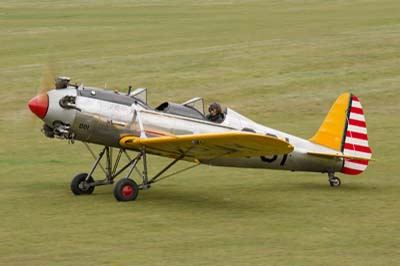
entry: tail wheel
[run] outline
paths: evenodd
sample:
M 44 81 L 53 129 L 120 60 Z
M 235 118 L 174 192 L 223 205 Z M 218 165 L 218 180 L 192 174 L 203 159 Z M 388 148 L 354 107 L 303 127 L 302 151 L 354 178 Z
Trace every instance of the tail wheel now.
M 334 177 L 329 180 L 331 187 L 339 187 L 341 185 L 341 181 L 338 177 Z
M 136 199 L 138 195 L 139 191 L 139 188 L 135 181 L 132 181 L 134 180 L 128 178 L 124 178 L 124 179 L 119 180 L 115 186 L 114 191 L 114 195 L 117 201 L 132 201 Z
M 80 173 L 73 178 L 70 185 L 72 193 L 75 195 L 87 195 L 92 194 L 95 188 L 94 186 L 88 186 L 88 183 L 92 183 L 95 181 L 94 180 L 91 176 L 86 180 L 88 174 L 86 173 Z

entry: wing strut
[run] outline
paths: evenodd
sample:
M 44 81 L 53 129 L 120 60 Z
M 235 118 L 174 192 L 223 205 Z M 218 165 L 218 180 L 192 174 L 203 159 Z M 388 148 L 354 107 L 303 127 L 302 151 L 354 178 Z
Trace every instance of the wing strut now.
M 137 118 L 136 119 L 138 122 L 139 127 L 140 131 L 140 138 L 146 139 L 148 138 L 145 132 L 142 120 L 141 119 L 140 113 L 136 107 L 136 103 L 135 103 L 130 107 L 132 108 L 134 112 L 133 119 Z
M 149 181 L 150 185 L 152 183 L 155 183 L 158 178 L 170 168 L 180 160 L 184 158 L 184 155 L 181 155 L 181 156 L 177 158 L 174 160 L 164 168 Z

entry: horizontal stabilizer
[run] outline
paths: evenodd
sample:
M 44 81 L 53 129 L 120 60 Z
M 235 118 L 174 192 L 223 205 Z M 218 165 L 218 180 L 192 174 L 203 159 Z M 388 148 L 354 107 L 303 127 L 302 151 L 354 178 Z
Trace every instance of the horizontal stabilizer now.
M 120 139 L 120 145 L 125 148 L 137 150 L 145 148 L 147 152 L 166 156 L 177 157 L 182 156 L 201 160 L 205 160 L 217 158 L 225 158 L 265 156 L 287 154 L 293 151 L 294 147 L 289 143 L 284 140 L 273 137 L 260 134 L 244 132 L 227 132 L 223 133 L 213 133 L 173 136 L 168 136 L 149 138 L 140 138 L 136 136 L 125 136 Z
M 338 158 L 343 158 L 352 160 L 369 161 L 374 161 L 374 159 L 370 158 L 366 158 L 355 156 L 348 155 L 344 155 L 339 153 L 335 154 L 334 153 L 330 153 L 312 152 L 307 152 L 307 154 L 312 155 L 324 157 L 328 157 L 333 158 L 333 157 Z

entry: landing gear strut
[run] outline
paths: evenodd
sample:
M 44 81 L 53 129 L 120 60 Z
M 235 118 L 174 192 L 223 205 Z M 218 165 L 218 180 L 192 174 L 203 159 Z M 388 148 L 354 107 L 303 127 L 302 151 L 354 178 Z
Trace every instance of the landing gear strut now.
M 149 180 L 147 169 L 147 161 L 146 150 L 142 149 L 132 160 L 125 149 L 120 149 L 114 163 L 112 156 L 112 148 L 106 146 L 99 154 L 97 158 L 95 156 L 93 152 L 85 142 L 86 146 L 96 160 L 89 173 L 81 173 L 74 177 L 71 183 L 71 190 L 73 194 L 78 195 L 91 194 L 96 186 L 113 184 L 115 178 L 121 174 L 127 169 L 129 169 L 125 177 L 118 181 L 114 189 L 114 195 L 117 201 L 132 201 L 136 199 L 139 193 L 139 190 L 149 189 L 153 183 L 165 178 L 197 166 L 195 165 L 176 172 L 162 178 L 159 177 L 180 160 L 184 157 L 184 154 L 178 157 L 160 171 L 153 177 Z M 105 174 L 105 179 L 95 182 L 92 176 L 98 165 L 101 168 Z M 134 180 L 129 178 L 134 170 L 138 173 L 142 180 L 142 183 L 138 185 Z M 130 161 L 117 171 L 117 170 L 122 154 L 124 154 L 128 159 Z M 138 171 L 137 165 L 142 158 L 143 164 L 143 172 Z M 100 163 L 105 154 L 106 156 L 106 166 L 104 169 Z
M 334 176 L 334 173 L 328 173 L 329 181 L 331 187 L 339 187 L 341 184 L 341 179 L 340 181 L 339 177 Z

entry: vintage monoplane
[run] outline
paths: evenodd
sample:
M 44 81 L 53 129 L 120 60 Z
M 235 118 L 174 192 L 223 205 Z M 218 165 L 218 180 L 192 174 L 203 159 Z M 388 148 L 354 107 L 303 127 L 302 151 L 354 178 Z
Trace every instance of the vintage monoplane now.
M 334 187 L 340 186 L 341 180 L 333 174 L 337 172 L 353 175 L 359 174 L 365 170 L 372 155 L 368 140 L 364 114 L 359 98 L 349 93 L 344 93 L 337 98 L 319 129 L 313 137 L 307 140 L 261 125 L 228 108 L 223 111 L 224 120 L 220 123 L 208 121 L 204 113 L 204 102 L 202 98 L 194 98 L 182 103 L 165 102 L 153 109 L 147 103 L 147 90 L 142 88 L 123 94 L 92 87 L 71 84 L 69 78 L 61 77 L 56 79 L 55 88 L 47 92 L 41 93 L 29 101 L 29 109 L 45 123 L 42 130 L 47 137 L 83 141 L 96 160 L 88 173 L 77 174 L 72 180 L 71 188 L 74 195 L 91 194 L 96 186 L 112 184 L 116 177 L 124 173 L 124 177 L 117 182 L 114 189 L 114 196 L 119 201 L 135 200 L 140 190 L 149 188 L 154 183 L 166 177 L 165 172 L 179 161 L 183 160 L 199 164 L 233 167 L 262 168 L 297 171 L 306 171 L 327 173 L 330 185 Z M 147 153 L 171 158 L 172 162 L 162 169 L 153 177 L 148 177 L 147 164 Z M 105 174 L 105 179 L 96 181 L 91 177 L 105 155 L 106 168 L 101 167 Z M 104 147 L 96 159 L 87 143 L 103 145 Z M 139 185 L 130 178 L 134 170 L 139 174 L 141 181 Z M 124 153 L 128 159 L 128 163 L 119 167 L 120 159 Z M 137 151 L 137 155 L 131 158 L 126 150 Z M 139 171 L 137 166 L 141 159 L 143 163 L 143 171 Z M 112 152 L 114 147 L 120 150 L 113 159 Z

